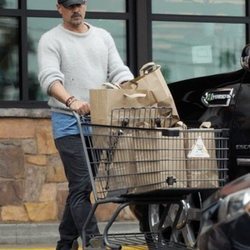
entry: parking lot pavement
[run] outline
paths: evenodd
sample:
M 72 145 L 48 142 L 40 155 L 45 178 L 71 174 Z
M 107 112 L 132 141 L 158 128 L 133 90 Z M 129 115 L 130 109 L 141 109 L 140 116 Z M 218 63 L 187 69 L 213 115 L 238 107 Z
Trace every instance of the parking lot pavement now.
M 0 250 L 27 250 L 25 249 L 30 250 L 56 250 L 54 249 L 56 248 L 51 245 L 0 245 Z
M 0 250 L 55 250 L 55 246 L 59 236 L 58 233 L 58 223 L 46 223 L 44 224 L 0 224 Z M 127 221 L 123 222 L 114 223 L 112 227 L 111 233 L 118 233 L 129 232 L 131 233 L 138 232 L 139 228 L 137 221 Z M 137 247 L 133 246 L 129 247 L 125 246 L 127 247 L 122 247 L 122 250 L 134 250 L 138 249 L 143 250 L 148 249 L 143 246 Z M 100 223 L 99 227 L 102 233 L 105 223 Z
M 8 245 L 0 245 L 0 250 L 55 250 L 55 247 L 53 246 L 43 245 L 31 245 L 27 246 L 23 245 L 24 246 Z M 145 250 L 149 249 L 145 246 L 125 246 L 127 247 L 122 247 L 122 250 Z M 81 246 L 79 249 L 80 250 L 82 250 Z

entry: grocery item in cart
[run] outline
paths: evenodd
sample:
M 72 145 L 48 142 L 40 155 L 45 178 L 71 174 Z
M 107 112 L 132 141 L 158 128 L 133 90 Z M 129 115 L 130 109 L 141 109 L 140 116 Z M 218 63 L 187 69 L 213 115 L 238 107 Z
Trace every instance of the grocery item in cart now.
M 88 124 L 93 132 L 90 136 L 92 140 L 104 141 L 102 147 L 96 147 L 93 143 L 89 151 L 101 152 L 97 162 L 91 162 L 92 167 L 91 170 L 95 173 L 94 180 L 100 198 L 112 197 L 127 194 L 136 194 L 159 190 L 166 190 L 207 189 L 216 188 L 223 185 L 226 178 L 227 166 L 226 164 L 228 159 L 227 154 L 228 148 L 227 144 L 228 138 L 223 134 L 221 130 L 211 129 L 203 129 L 157 128 L 145 128 L 102 126 L 102 130 L 97 129 L 98 125 L 94 125 Z M 192 145 L 197 143 L 201 137 L 204 142 L 204 146 L 203 153 L 198 152 L 199 157 L 192 157 L 192 154 L 197 154 L 197 152 Z M 189 152 L 189 157 L 186 156 Z
M 171 110 L 171 119 L 169 127 L 174 126 L 179 120 L 179 116 L 173 99 L 166 82 L 161 72 L 161 67 L 153 63 L 148 63 L 143 66 L 140 71 L 140 76 L 120 86 L 109 83 L 104 84 L 107 88 L 94 89 L 90 90 L 91 119 L 94 124 L 99 124 L 110 125 L 112 120 L 114 125 L 115 117 L 114 113 L 111 121 L 111 113 L 113 109 L 124 108 L 133 108 L 164 107 Z M 167 117 L 170 114 L 166 114 Z
M 216 141 L 216 132 L 212 129 L 189 129 L 189 133 L 187 133 L 187 141 L 186 145 L 187 155 L 187 160 L 186 164 L 188 181 L 188 187 L 194 188 L 198 187 L 202 188 L 203 187 L 208 187 L 215 188 L 219 187 L 219 166 L 217 161 L 217 157 L 216 152 L 217 154 Z
M 123 134 L 118 130 L 113 129 L 108 132 L 106 128 L 106 133 L 111 133 L 107 140 L 103 137 L 101 141 L 103 142 L 101 149 L 100 160 L 98 168 L 98 175 L 97 182 L 99 190 L 107 190 L 109 196 L 113 196 L 116 194 L 127 193 L 131 192 L 136 184 L 136 177 L 135 179 L 136 172 L 135 155 L 131 152 L 134 150 L 133 145 L 133 139 L 131 134 Z M 96 134 L 100 134 L 100 129 L 95 128 L 94 130 Z M 105 133 L 105 129 L 101 130 Z M 109 141 L 109 145 L 105 142 Z M 93 137 L 96 138 L 96 136 Z
M 130 177 L 134 179 L 134 188 L 130 190 L 137 193 L 165 188 L 168 185 L 172 187 L 187 187 L 186 167 L 183 134 L 179 133 L 178 129 L 182 129 L 185 127 L 181 122 L 178 127 L 168 130 L 168 134 L 156 130 L 154 131 L 139 129 L 132 130 L 133 144 L 130 145 L 135 149 L 129 151 L 135 161 L 133 167 L 136 171 L 133 173 L 137 174 Z M 111 119 L 113 125 L 124 127 L 145 128 L 151 129 L 154 128 L 167 128 L 171 126 L 172 120 L 172 109 L 164 107 L 150 107 L 148 108 L 124 108 L 112 110 L 112 118 L 115 117 L 115 119 Z M 166 186 L 166 179 L 170 180 L 169 181 Z
M 104 197 L 124 194 L 141 193 L 162 189 L 175 188 L 187 188 L 186 162 L 183 135 L 178 128 L 165 130 L 159 129 L 135 128 L 131 128 L 127 127 L 123 128 L 115 127 L 102 127 L 102 133 L 100 133 L 101 129 L 97 129 L 94 125 L 92 139 L 96 141 L 96 137 L 101 137 L 103 142 L 102 147 L 97 149 L 101 152 L 101 154 L 97 169 L 97 174 L 95 180 L 98 190 L 102 190 Z
M 120 108 L 130 108 L 147 107 L 151 107 L 156 105 L 157 103 L 152 91 L 146 90 L 135 90 L 113 89 L 92 89 L 90 92 L 91 119 L 92 123 L 96 124 L 111 125 L 111 114 L 113 109 Z M 113 121 L 115 118 L 113 115 Z
M 134 142 L 136 163 L 136 182 L 134 192 L 139 193 L 147 191 L 157 190 L 171 188 L 187 188 L 187 180 L 186 161 L 184 145 L 183 134 L 178 131 L 182 128 L 177 128 L 173 129 L 169 129 L 165 131 L 159 131 L 135 130 Z
M 125 88 L 131 89 L 131 88 L 139 90 L 142 89 L 148 90 L 152 91 L 157 102 L 157 107 L 166 107 L 172 109 L 172 121 L 171 126 L 173 126 L 179 121 L 179 117 L 174 100 L 162 73 L 161 70 L 161 66 L 156 64 L 153 62 L 149 62 L 141 67 L 140 72 L 140 76 L 137 77 L 129 82 L 122 85 L 124 89 Z

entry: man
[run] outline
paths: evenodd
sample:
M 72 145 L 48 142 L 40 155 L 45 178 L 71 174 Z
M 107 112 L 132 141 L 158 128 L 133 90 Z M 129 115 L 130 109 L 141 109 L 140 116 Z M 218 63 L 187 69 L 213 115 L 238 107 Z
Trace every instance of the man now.
M 51 118 L 55 143 L 61 157 L 68 182 L 69 191 L 62 220 L 59 227 L 60 239 L 57 244 L 57 250 L 70 250 L 75 240 L 81 235 L 83 226 L 91 207 L 90 199 L 91 185 L 77 125 L 76 120 L 72 113 L 74 111 L 81 115 L 90 113 L 91 109 L 89 102 L 89 89 L 93 89 L 99 87 L 103 82 L 121 83 L 133 79 L 133 76 L 128 67 L 124 65 L 118 53 L 113 39 L 109 33 L 103 29 L 94 26 L 84 21 L 87 7 L 87 0 L 58 0 L 57 5 L 58 12 L 62 15 L 63 22 L 41 36 L 38 47 L 38 57 L 39 73 L 38 77 L 43 91 L 49 95 L 49 99 L 48 103 L 52 110 Z M 94 217 L 87 229 L 87 235 L 98 234 L 99 232 L 95 218 Z M 87 244 L 89 244 L 90 238 L 86 237 Z

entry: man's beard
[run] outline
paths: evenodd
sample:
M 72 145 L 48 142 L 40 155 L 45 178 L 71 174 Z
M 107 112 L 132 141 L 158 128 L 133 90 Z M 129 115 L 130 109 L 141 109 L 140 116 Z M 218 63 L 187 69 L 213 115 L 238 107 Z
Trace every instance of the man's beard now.
M 72 25 L 77 27 L 78 26 L 82 24 L 83 20 L 81 15 L 76 13 L 75 15 L 74 13 L 71 17 L 71 23 Z

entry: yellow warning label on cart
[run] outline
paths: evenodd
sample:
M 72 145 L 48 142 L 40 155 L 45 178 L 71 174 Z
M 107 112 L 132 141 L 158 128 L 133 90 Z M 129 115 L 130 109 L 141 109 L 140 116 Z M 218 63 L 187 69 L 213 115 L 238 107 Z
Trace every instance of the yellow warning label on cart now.
M 201 137 L 199 136 L 196 141 L 194 145 L 192 147 L 191 151 L 189 152 L 187 157 L 190 158 L 209 158 L 210 156 L 207 150 Z

